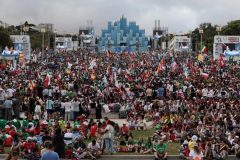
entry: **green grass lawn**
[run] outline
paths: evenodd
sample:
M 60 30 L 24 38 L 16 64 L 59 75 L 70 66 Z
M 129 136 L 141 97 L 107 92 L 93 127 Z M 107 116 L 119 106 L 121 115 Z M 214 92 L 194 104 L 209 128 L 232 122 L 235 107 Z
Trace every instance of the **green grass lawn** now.
M 155 130 L 153 129 L 149 129 L 145 131 L 140 131 L 134 130 L 132 131 L 134 140 L 138 140 L 141 137 L 143 137 L 145 141 L 146 139 L 147 141 L 147 139 L 150 135 L 150 138 L 153 134 Z M 168 142 L 168 154 L 171 155 L 176 155 L 180 154 L 178 152 L 179 147 L 180 149 L 180 144 L 178 143 Z
M 147 140 L 148 137 L 152 137 L 154 133 L 155 130 L 153 129 L 149 129 L 144 131 L 133 130 L 131 131 L 133 135 L 133 139 L 136 140 L 140 140 L 138 139 L 142 137 L 145 140 Z M 180 144 L 178 143 L 168 142 L 167 146 L 168 146 L 167 151 L 169 155 L 178 155 L 179 153 L 178 154 L 178 150 L 180 146 Z M 136 155 L 136 153 L 134 152 L 119 152 L 115 154 L 119 155 Z M 85 140 L 85 143 L 88 144 L 93 139 L 87 139 L 89 140 Z
M 133 135 L 134 140 L 138 140 L 139 138 L 143 137 L 144 140 L 147 140 L 147 138 L 152 136 L 154 132 L 154 129 L 149 129 L 145 131 L 139 131 L 135 130 L 131 131 Z M 178 148 L 179 150 L 180 145 L 179 143 L 175 143 L 169 142 L 168 145 L 168 154 L 171 155 L 176 155 L 180 154 L 178 152 Z M 119 152 L 115 154 L 119 155 L 136 155 L 136 153 L 134 152 Z M 10 147 L 5 147 L 4 149 L 4 153 L 9 153 L 10 151 Z M 84 143 L 88 144 L 92 140 L 94 139 L 89 139 L 84 141 L 86 142 Z

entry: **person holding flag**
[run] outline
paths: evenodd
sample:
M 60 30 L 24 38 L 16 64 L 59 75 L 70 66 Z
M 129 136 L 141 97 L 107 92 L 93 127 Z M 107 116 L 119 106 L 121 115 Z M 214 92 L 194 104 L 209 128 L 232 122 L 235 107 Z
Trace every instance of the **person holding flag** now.
M 157 73 L 159 73 L 160 75 L 161 71 L 165 70 L 165 67 L 166 63 L 164 59 L 162 59 L 159 64 L 157 69 Z

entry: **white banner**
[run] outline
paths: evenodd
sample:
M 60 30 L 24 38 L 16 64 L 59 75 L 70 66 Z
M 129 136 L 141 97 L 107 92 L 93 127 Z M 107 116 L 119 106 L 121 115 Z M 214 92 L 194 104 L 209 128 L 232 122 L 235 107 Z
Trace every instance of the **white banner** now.
M 13 43 L 13 46 L 14 50 L 19 51 L 25 54 L 25 58 L 28 60 L 30 60 L 31 56 L 31 49 L 30 36 L 28 35 L 10 35 L 10 37 Z

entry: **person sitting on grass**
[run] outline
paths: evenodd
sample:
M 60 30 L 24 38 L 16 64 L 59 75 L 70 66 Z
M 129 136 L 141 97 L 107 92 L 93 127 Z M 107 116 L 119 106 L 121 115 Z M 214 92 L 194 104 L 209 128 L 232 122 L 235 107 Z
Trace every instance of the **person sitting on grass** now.
M 23 149 L 23 157 L 27 157 L 34 149 L 35 147 L 36 149 L 36 144 L 33 142 L 32 137 L 28 137 L 26 143 L 25 141 L 22 145 Z
M 89 153 L 93 156 L 92 159 L 100 158 L 102 153 L 101 154 L 101 149 L 100 145 L 95 141 L 97 140 L 94 140 L 88 144 Z
M 135 145 L 135 152 L 138 153 L 141 151 L 144 146 L 144 140 L 141 136 Z
M 137 128 L 135 129 L 140 130 L 146 130 L 146 125 L 143 121 L 143 119 L 140 115 L 137 120 Z
M 187 159 L 189 156 L 190 151 L 189 150 L 188 145 L 188 141 L 185 140 L 181 146 L 180 145 L 179 154 L 181 159 Z
M 147 141 L 145 142 L 143 147 L 141 148 L 140 153 L 145 154 L 151 153 L 152 151 L 152 145 L 153 147 L 151 137 L 148 137 Z
M 167 154 L 166 149 L 167 151 L 167 145 L 162 141 L 164 140 L 160 140 L 159 143 L 159 145 L 158 143 L 154 149 L 154 154 L 155 160 L 159 160 L 159 159 L 163 160 L 167 160 Z
M 87 151 L 87 148 L 85 143 L 84 143 L 82 138 L 80 137 L 78 138 L 77 138 L 74 144 L 73 149 L 73 154 L 79 159 L 85 158 L 88 154 L 93 160 L 95 158 L 91 153 Z
M 129 136 L 130 130 L 128 126 L 126 126 L 126 123 L 123 123 L 123 125 L 120 129 L 120 138 L 123 137 Z
M 127 146 L 129 152 L 132 152 L 134 149 L 134 142 L 132 133 L 130 133 L 128 137 L 126 142 Z

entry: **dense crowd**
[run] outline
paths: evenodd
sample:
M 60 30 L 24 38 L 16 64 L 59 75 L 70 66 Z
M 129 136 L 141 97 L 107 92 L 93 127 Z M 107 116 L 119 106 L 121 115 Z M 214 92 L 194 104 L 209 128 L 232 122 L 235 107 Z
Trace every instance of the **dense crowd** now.
M 76 52 L 62 52 L 55 54 L 34 54 L 30 62 L 19 65 L 13 69 L 12 65 L 3 59 L 0 64 L 0 102 L 3 119 L 0 120 L 1 136 L 1 146 L 12 146 L 12 158 L 20 155 L 25 157 L 34 156 L 44 157 L 42 151 L 54 150 L 61 157 L 74 155 L 77 159 L 87 156 L 93 159 L 98 158 L 103 153 L 113 153 L 119 151 L 135 151 L 143 154 L 154 153 L 155 157 L 163 159 L 167 157 L 167 142 L 181 142 L 179 152 L 182 158 L 189 157 L 193 159 L 200 156 L 209 159 L 226 159 L 228 154 L 240 154 L 239 140 L 240 132 L 239 100 L 240 94 L 239 86 L 240 69 L 238 63 L 224 61 L 223 59 L 213 60 L 211 55 L 202 55 L 200 59 L 198 54 L 168 51 L 155 51 L 143 53 L 127 53 L 115 54 L 110 52 L 99 54 L 84 50 Z M 147 139 L 134 140 L 130 130 L 145 130 L 148 122 L 152 122 L 156 129 L 155 133 Z M 119 114 L 119 118 L 126 118 L 127 124 L 120 126 L 107 118 L 102 117 L 102 113 L 111 113 Z M 86 145 L 84 140 L 89 138 L 95 139 Z

